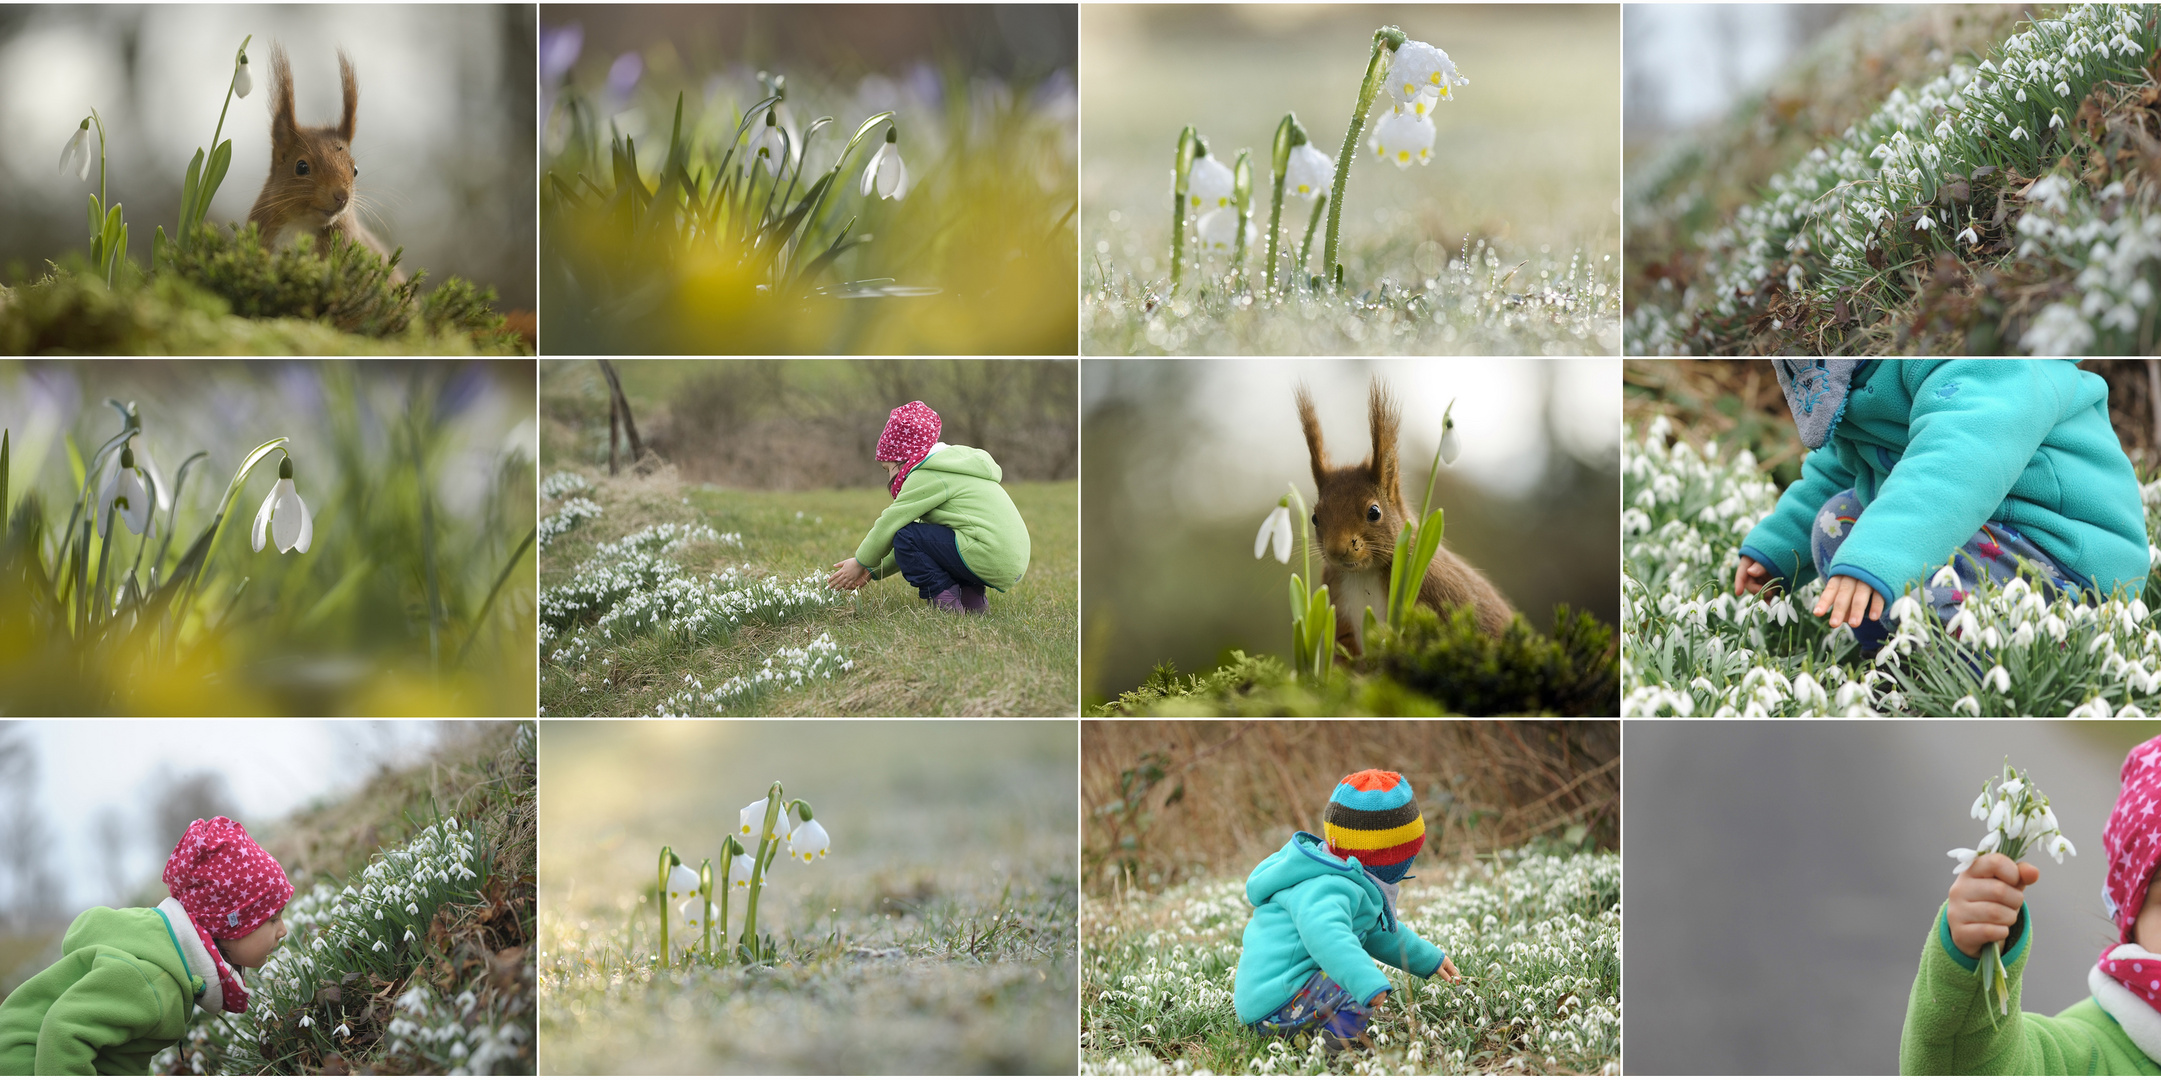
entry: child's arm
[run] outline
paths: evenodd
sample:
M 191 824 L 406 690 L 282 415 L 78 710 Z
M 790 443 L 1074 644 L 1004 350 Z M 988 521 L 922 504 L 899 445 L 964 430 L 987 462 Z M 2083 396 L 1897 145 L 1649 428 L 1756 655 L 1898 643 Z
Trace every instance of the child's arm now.
M 944 502 L 947 497 L 947 485 L 934 474 L 920 470 L 912 473 L 896 498 L 878 517 L 854 554 L 855 559 L 863 568 L 872 568 L 871 577 L 882 577 L 891 573 L 892 539 L 897 532 Z
M 1331 978 L 1362 1005 L 1370 1006 L 1391 987 L 1354 930 L 1354 915 L 1357 909 L 1356 884 L 1319 879 L 1275 894 L 1274 900 L 1285 907 L 1307 952 Z
M 1422 978 L 1441 977 L 1448 981 L 1454 982 L 1458 975 L 1453 964 L 1439 947 L 1428 942 L 1398 920 L 1394 931 L 1369 931 L 1362 944 L 1367 953 L 1375 959 Z
M 2032 934 L 2022 892 L 2039 878 L 2038 868 L 1992 853 L 1981 858 L 1955 880 L 1931 932 L 1911 994 L 1900 1045 L 1900 1071 L 1905 1074 L 2057 1075 L 2092 1072 L 2092 1065 L 2108 1056 L 2098 1032 L 2083 1023 L 2021 1011 L 2022 975 Z M 2011 991 L 2009 1013 L 1990 1018 L 1994 993 L 1982 991 L 1981 951 L 1989 941 L 2000 945 Z
M 1854 485 L 1854 476 L 1839 459 L 1832 444 L 1813 451 L 1803 458 L 1801 479 L 1785 489 L 1772 513 L 1750 530 L 1741 547 L 1741 567 L 1736 576 L 1735 593 L 1755 591 L 1776 579 L 1790 592 L 1811 580 L 1817 571 L 1811 561 L 1811 536 L 1815 517 L 1826 500 Z M 1765 573 L 1750 575 L 1750 563 L 1758 564 Z
M 40 1026 L 35 1058 L 36 1074 L 93 1075 L 96 1071 L 95 1062 L 101 1050 L 129 1043 L 155 1028 L 164 1014 L 163 1004 L 144 974 L 129 962 L 102 955 L 92 960 L 88 971 L 55 1000 Z

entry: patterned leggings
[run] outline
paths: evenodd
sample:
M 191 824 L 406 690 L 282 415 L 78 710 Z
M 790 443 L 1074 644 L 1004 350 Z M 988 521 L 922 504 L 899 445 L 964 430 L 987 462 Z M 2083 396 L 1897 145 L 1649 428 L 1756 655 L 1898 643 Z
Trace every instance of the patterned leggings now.
M 1261 1035 L 1284 1037 L 1321 1029 L 1339 1041 L 1353 1041 L 1363 1034 L 1371 1015 L 1371 1010 L 1352 999 L 1351 995 L 1323 972 L 1314 972 L 1290 1001 L 1270 1015 L 1249 1025 Z

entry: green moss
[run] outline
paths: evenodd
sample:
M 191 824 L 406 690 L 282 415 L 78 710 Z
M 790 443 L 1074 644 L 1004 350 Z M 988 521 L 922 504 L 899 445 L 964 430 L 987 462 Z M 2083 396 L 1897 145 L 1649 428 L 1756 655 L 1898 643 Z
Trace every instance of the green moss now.
M 0 353 L 152 355 L 225 354 L 423 354 L 522 353 L 525 345 L 493 308 L 494 292 L 456 277 L 423 292 L 424 272 L 400 285 L 389 280 L 394 262 L 339 237 L 321 254 L 308 239 L 284 250 L 267 249 L 253 225 L 236 230 L 201 228 L 191 249 L 175 255 L 165 271 L 151 274 L 124 265 L 110 290 L 78 256 L 19 289 L 0 289 Z
M 1287 664 L 1274 657 L 1233 652 L 1229 662 L 1206 674 L 1180 677 L 1169 664 L 1159 666 L 1143 684 L 1100 708 L 1103 716 L 1316 716 L 1547 715 L 1612 716 L 1618 712 L 1618 658 L 1613 629 L 1587 614 L 1571 613 L 1564 605 L 1557 611 L 1554 636 L 1541 635 L 1519 616 L 1499 639 L 1478 631 L 1474 614 L 1465 609 L 1444 620 L 1427 609 L 1415 609 L 1399 632 L 1381 634 L 1357 670 L 1340 665 L 1319 683 L 1297 681 Z

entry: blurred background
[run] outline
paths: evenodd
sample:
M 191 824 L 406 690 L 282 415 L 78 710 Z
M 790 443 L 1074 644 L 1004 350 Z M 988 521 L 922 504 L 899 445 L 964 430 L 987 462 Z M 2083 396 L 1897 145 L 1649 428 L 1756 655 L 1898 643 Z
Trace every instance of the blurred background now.
M 851 159 L 828 212 L 832 229 L 851 218 L 871 241 L 838 258 L 824 283 L 873 282 L 855 295 L 773 303 L 730 251 L 695 244 L 660 268 L 598 222 L 558 210 L 551 195 L 543 254 L 551 352 L 1069 354 L 1075 351 L 1076 9 L 1070 5 L 547 5 L 542 13 L 542 158 L 549 175 L 580 191 L 582 174 L 613 190 L 609 141 L 616 132 L 634 141 L 653 187 L 667 149 L 679 93 L 691 169 L 711 182 L 747 108 L 768 96 L 760 76 L 785 78 L 786 98 L 776 117 L 796 141 L 819 116 L 836 120 L 809 147 L 806 186 L 831 164 L 863 119 L 892 109 L 910 186 L 897 202 L 858 195 L 857 183 L 881 136 L 873 131 Z M 580 144 L 575 114 L 589 116 L 597 148 Z
M 1091 895 L 1105 895 L 1120 885 L 1157 893 L 1185 881 L 1244 875 L 1298 830 L 1319 833 L 1330 794 L 1341 776 L 1378 767 L 1400 773 L 1411 782 L 1427 825 L 1422 861 L 1464 858 L 1545 838 L 1571 849 L 1616 851 L 1620 842 L 1620 725 L 1612 720 L 1493 721 L 1363 720 L 1087 720 L 1082 725 L 1082 798 L 1090 813 L 1083 832 L 1084 879 Z
M 1293 397 L 1300 382 L 1311 386 L 1333 465 L 1354 464 L 1368 454 L 1368 380 L 1383 379 L 1401 404 L 1401 487 L 1414 515 L 1423 498 L 1444 411 L 1453 398 L 1462 455 L 1434 483 L 1434 505 L 1446 509 L 1446 546 L 1484 572 L 1536 628 L 1549 632 L 1559 602 L 1614 624 L 1619 604 L 1619 361 L 1609 360 L 1123 360 L 1090 360 L 1083 377 L 1083 692 L 1092 703 L 1138 685 L 1158 662 L 1173 661 L 1181 672 L 1210 671 L 1233 649 L 1281 655 L 1290 646 L 1283 592 L 1289 571 L 1303 572 L 1300 549 L 1289 567 L 1251 557 L 1254 533 L 1292 483 L 1311 506 L 1314 483 Z
M 1077 733 L 1072 721 L 785 721 L 550 721 L 542 726 L 540 879 L 544 965 L 569 979 L 547 978 L 540 1019 L 551 1070 L 575 1072 L 1059 1073 L 1075 1068 L 1077 1045 L 1074 941 Z M 830 835 L 830 855 L 811 864 L 777 862 L 759 901 L 759 932 L 809 948 L 837 933 L 845 957 L 764 969 L 768 976 L 738 983 L 728 969 L 697 968 L 678 978 L 589 977 L 658 952 L 653 896 L 657 852 L 667 844 L 693 869 L 719 854 L 745 806 L 763 798 L 776 779 L 789 799 L 805 799 Z M 1045 953 L 1003 941 L 976 958 L 926 951 L 924 934 L 991 911 L 1055 921 L 1062 946 Z M 736 892 L 730 920 L 740 933 L 745 895 Z
M 45 573 L 82 485 L 76 475 L 122 426 L 106 398 L 136 405 L 142 418 L 138 467 L 154 461 L 170 485 L 189 456 L 202 450 L 171 506 L 178 519 L 161 565 L 155 545 L 141 559 L 143 575 L 160 565 L 162 581 L 211 520 L 244 456 L 261 442 L 287 435 L 297 491 L 314 519 L 314 539 L 308 553 L 251 550 L 251 521 L 279 476 L 276 459 L 259 464 L 235 496 L 189 612 L 176 658 L 124 649 L 76 652 L 65 629 L 42 625 L 23 590 L 42 587 L 0 574 L 0 713 L 62 716 L 106 713 L 344 715 L 533 715 L 536 576 L 527 538 L 535 524 L 535 383 L 531 361 L 398 361 L 0 361 L 0 427 L 9 430 L 9 531 L 21 534 L 32 502 L 42 505 L 39 550 Z M 114 529 L 113 581 L 135 564 L 139 537 Z M 117 450 L 91 484 L 99 492 L 119 462 Z M 161 509 L 157 536 L 169 530 Z
M 1627 994 L 1630 1072 L 1653 1074 L 1887 1074 L 1895 1071 L 1907 999 L 1952 877 L 1948 849 L 1973 845 L 1984 831 L 1967 814 L 1983 780 L 1999 772 L 2005 755 L 2047 795 L 2078 854 L 2059 864 L 2042 859 L 2040 882 L 2026 892 L 2035 935 L 2022 986 L 2025 1010 L 2053 1015 L 2089 996 L 2085 976 L 2114 935 L 2099 899 L 2108 864 L 2100 842 L 2126 751 L 2161 732 L 2161 722 L 1983 721 L 1762 721 L 1743 723 L 1629 720 L 1627 845 L 1634 899 L 1629 917 Z
M 361 97 L 353 153 L 363 172 L 357 190 L 370 229 L 390 248 L 404 246 L 403 268 L 427 271 L 435 284 L 454 274 L 496 290 L 503 308 L 535 307 L 535 12 L 531 5 L 430 4 L 306 5 L 87 5 L 0 5 L 0 189 L 9 192 L 9 213 L 0 216 L 0 278 L 19 285 L 66 251 L 88 251 L 82 207 L 98 181 L 94 156 L 88 182 L 54 171 L 61 147 L 95 106 L 107 133 L 107 201 L 125 205 L 131 258 L 148 264 L 155 224 L 174 232 L 188 160 L 216 131 L 236 48 L 247 35 L 254 92 L 231 102 L 221 135 L 234 143 L 229 171 L 205 219 L 212 223 L 244 223 L 269 171 L 272 45 L 282 42 L 292 59 L 298 120 L 307 127 L 335 122 L 342 107 L 336 53 L 344 48 L 355 68 Z
M 501 725 L 472 721 L 385 720 L 357 722 L 215 719 L 189 723 L 104 721 L 0 721 L 0 997 L 58 958 L 58 937 L 76 916 L 91 907 L 151 906 L 168 895 L 160 879 L 166 862 L 190 821 L 223 815 L 238 821 L 282 863 L 299 888 L 309 888 L 312 873 L 345 873 L 346 866 L 319 858 L 311 843 L 323 835 L 303 819 L 349 797 L 372 778 L 426 763 L 445 747 L 459 747 Z M 394 837 L 371 838 L 361 857 Z
M 877 441 L 891 409 L 912 400 L 926 401 L 940 414 L 945 440 L 989 450 L 1001 465 L 1007 482 L 1071 480 L 1078 474 L 1077 361 L 953 360 L 774 360 L 613 361 L 645 446 L 673 465 L 685 481 L 742 489 L 781 490 L 884 486 L 886 474 L 872 461 Z M 594 360 L 541 360 L 544 467 L 604 465 L 608 460 L 609 394 L 604 376 Z M 627 438 L 617 452 L 627 461 Z
M 1084 260 L 1121 266 L 1145 277 L 1166 277 L 1171 164 L 1180 129 L 1192 123 L 1226 165 L 1245 147 L 1254 151 L 1256 207 L 1266 229 L 1268 148 L 1285 111 L 1295 111 L 1317 147 L 1336 158 L 1377 27 L 1391 24 L 1446 51 L 1471 82 L 1432 112 L 1438 132 L 1432 164 L 1404 169 L 1376 167 L 1369 149 L 1350 177 L 1342 237 L 1347 252 L 1416 234 L 1415 271 L 1437 274 L 1470 234 L 1516 245 L 1617 254 L 1620 143 L 1613 97 L 1620 82 L 1619 20 L 1615 5 L 1404 6 L 1280 4 L 1167 5 L 1094 3 L 1084 6 L 1085 57 Z M 1310 204 L 1286 197 L 1286 231 L 1295 212 L 1301 236 Z M 1387 266 L 1401 280 L 1414 267 Z

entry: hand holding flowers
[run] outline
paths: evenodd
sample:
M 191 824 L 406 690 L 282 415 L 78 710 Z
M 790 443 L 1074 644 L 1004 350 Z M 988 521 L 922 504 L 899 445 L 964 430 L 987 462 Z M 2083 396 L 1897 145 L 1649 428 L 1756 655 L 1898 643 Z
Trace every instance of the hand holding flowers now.
M 2060 864 L 2065 854 L 2076 854 L 2074 846 L 2063 836 L 2047 797 L 2033 786 L 2026 772 L 2013 770 L 2006 759 L 2000 776 L 1985 782 L 1969 813 L 1989 829 L 1975 849 L 1955 848 L 1946 854 L 1958 863 L 1946 913 L 1955 946 L 1980 960 L 1979 971 L 1992 1025 L 1999 1014 L 2008 1015 L 2010 995 L 2007 972 L 2002 960 L 2004 945 L 2023 905 L 2023 889 L 2039 881 L 2039 869 L 2017 860 L 2029 850 L 2045 851 Z

